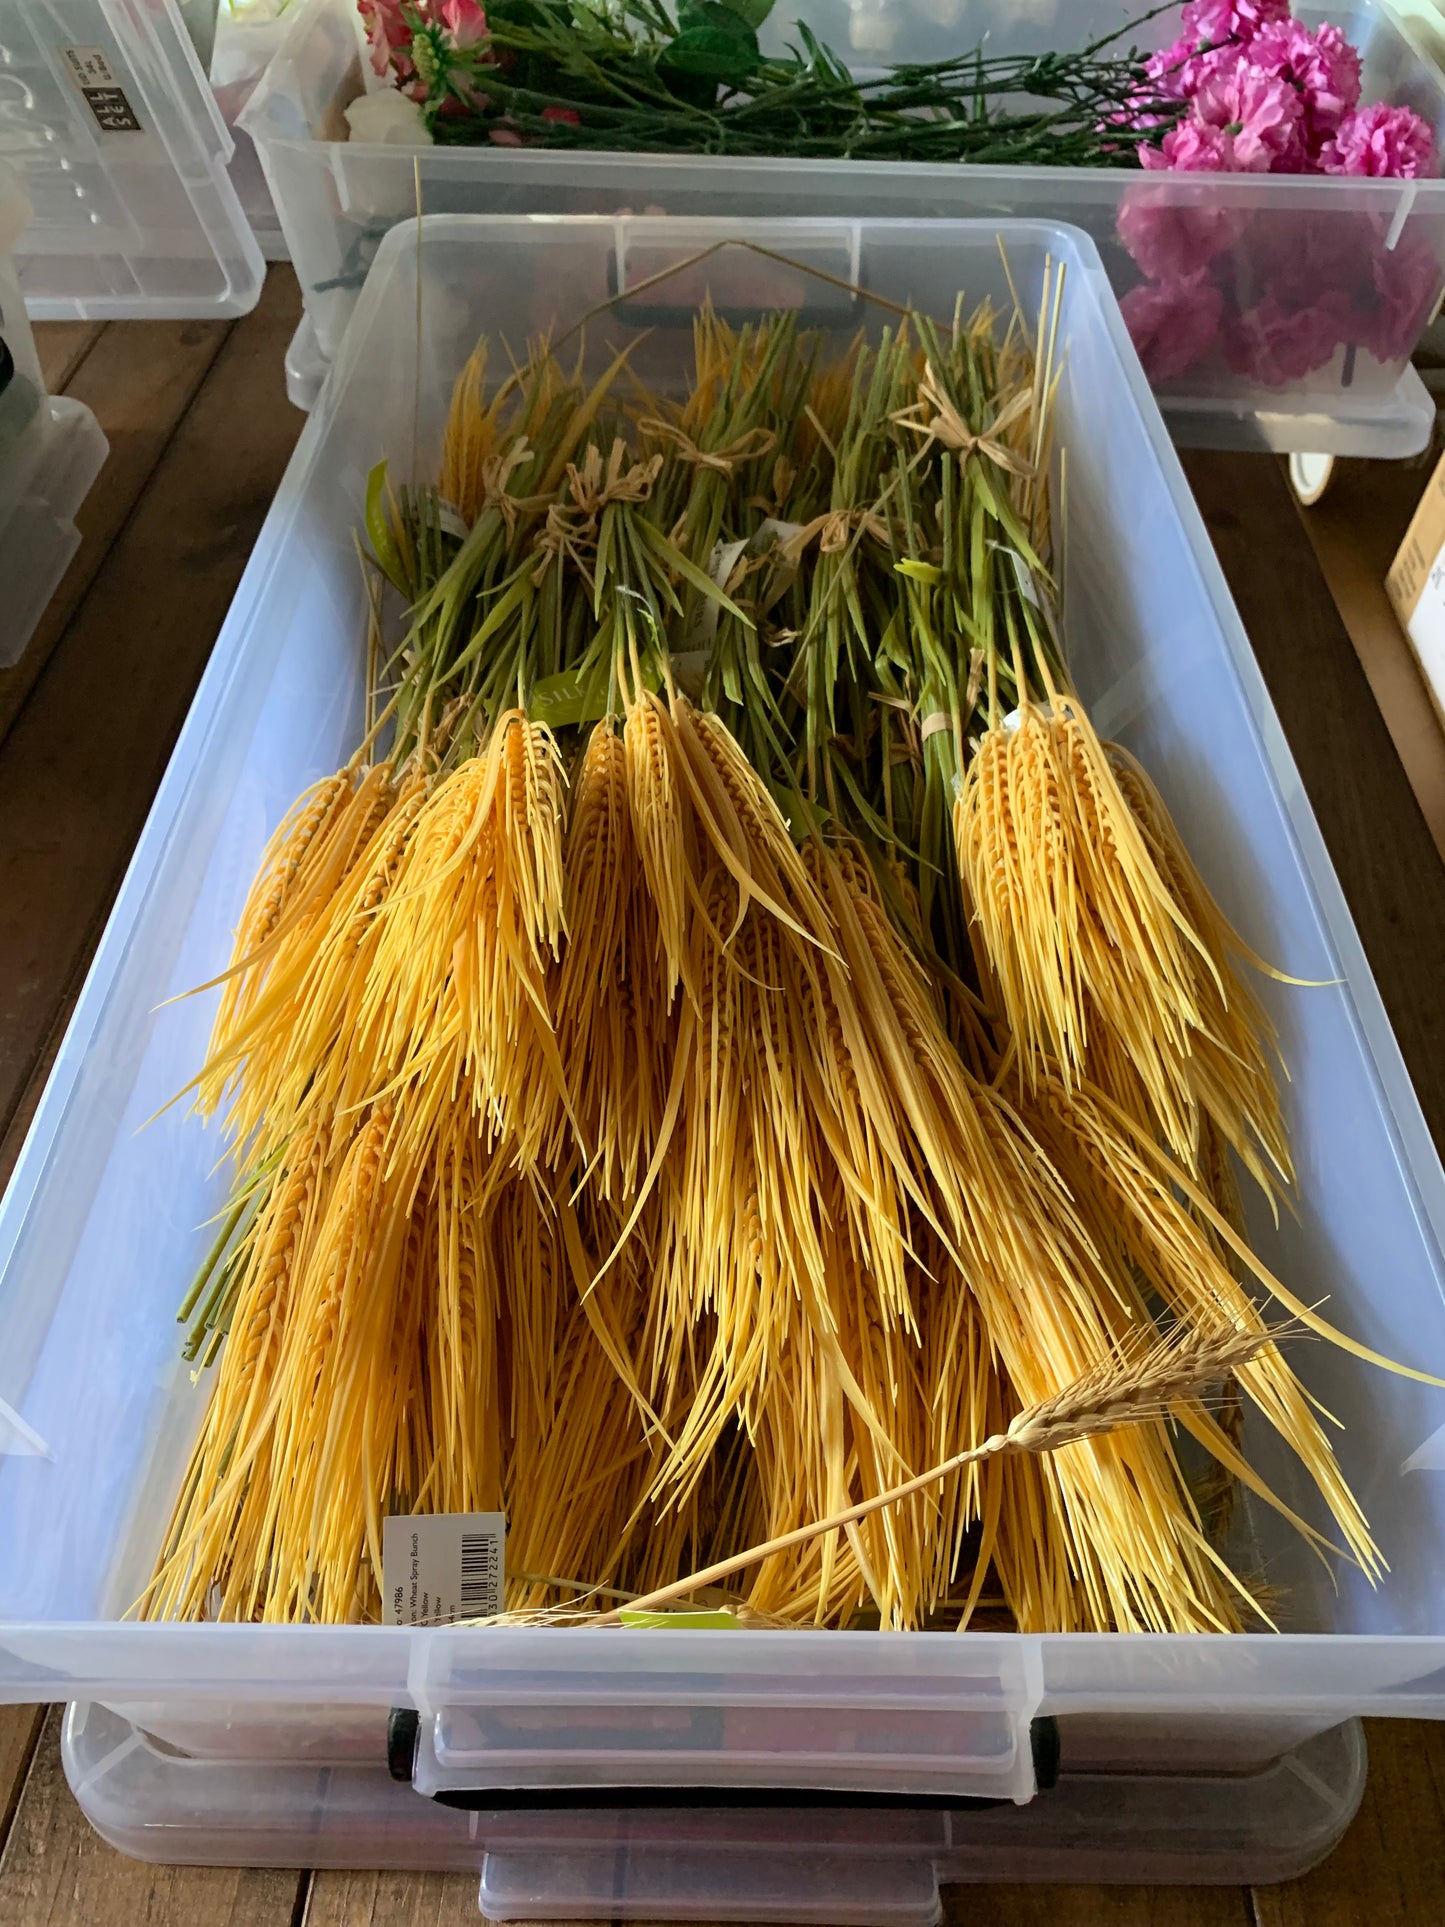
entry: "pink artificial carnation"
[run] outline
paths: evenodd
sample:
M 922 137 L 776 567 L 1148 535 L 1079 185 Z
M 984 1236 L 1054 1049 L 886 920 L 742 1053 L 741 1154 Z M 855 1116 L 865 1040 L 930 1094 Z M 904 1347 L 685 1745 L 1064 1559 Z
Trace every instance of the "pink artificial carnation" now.
M 1229 40 L 1220 45 L 1201 44 L 1186 35 L 1166 49 L 1151 55 L 1145 64 L 1145 71 L 1157 96 L 1167 100 L 1192 100 L 1207 80 L 1233 67 L 1241 57 L 1241 46 Z
M 1190 42 L 1196 47 L 1221 45 L 1229 41 L 1250 42 L 1264 26 L 1290 18 L 1289 0 L 1190 0 L 1183 10 L 1181 40 Z
M 441 0 L 439 14 L 441 22 L 447 29 L 456 48 L 469 48 L 477 45 L 487 37 L 488 29 L 486 15 L 478 0 Z
M 1411 179 L 1431 174 L 1434 163 L 1434 136 L 1428 124 L 1407 107 L 1377 103 L 1344 116 L 1332 141 L 1326 143 L 1320 154 L 1320 169 L 1330 174 Z
M 1219 336 L 1224 307 L 1222 294 L 1210 281 L 1200 278 L 1143 284 L 1125 293 L 1120 305 L 1125 323 L 1151 384 L 1162 384 L 1179 378 L 1198 362 Z
M 1167 134 L 1157 150 L 1141 150 L 1141 163 L 1148 168 L 1203 172 L 1299 172 L 1305 163 L 1303 103 L 1293 87 L 1240 62 L 1231 71 L 1209 78 L 1192 101 L 1187 117 Z
M 576 110 L 564 107 L 553 106 L 542 109 L 541 118 L 546 121 L 577 126 L 581 126 L 581 116 Z
M 1222 204 L 1212 190 L 1197 191 L 1183 183 L 1161 184 L 1128 189 L 1121 205 L 1117 223 L 1118 236 L 1144 274 L 1157 281 L 1179 281 L 1196 275 L 1218 256 L 1236 245 L 1249 223 L 1250 209 Z
M 1253 67 L 1295 87 L 1302 101 L 1306 144 L 1313 153 L 1339 128 L 1342 121 L 1358 104 L 1361 80 L 1360 56 L 1339 29 L 1327 23 L 1313 33 L 1295 21 L 1289 20 L 1265 26 L 1250 44 L 1245 57 Z
M 1369 268 L 1368 279 L 1363 279 L 1356 293 L 1348 339 L 1383 363 L 1396 362 L 1411 354 L 1445 284 L 1445 272 L 1433 246 L 1422 239 L 1403 241 L 1390 250 L 1379 241 L 1360 266 Z
M 1337 291 L 1330 291 L 1309 306 L 1290 306 L 1271 293 L 1238 316 L 1226 335 L 1226 359 L 1232 371 L 1250 381 L 1272 387 L 1299 380 L 1328 363 L 1346 335 L 1349 311 L 1348 299 Z

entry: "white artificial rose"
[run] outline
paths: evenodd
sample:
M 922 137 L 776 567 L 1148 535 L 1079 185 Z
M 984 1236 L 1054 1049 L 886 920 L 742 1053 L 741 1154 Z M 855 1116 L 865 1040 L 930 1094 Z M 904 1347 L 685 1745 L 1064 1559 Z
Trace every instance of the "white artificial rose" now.
M 897 20 L 889 15 L 890 0 L 851 0 L 848 34 L 850 46 L 858 52 L 884 54 L 891 52 L 896 38 Z
M 345 109 L 351 140 L 363 143 L 417 147 L 433 144 L 433 139 L 420 106 L 397 91 L 390 89 L 359 97 Z

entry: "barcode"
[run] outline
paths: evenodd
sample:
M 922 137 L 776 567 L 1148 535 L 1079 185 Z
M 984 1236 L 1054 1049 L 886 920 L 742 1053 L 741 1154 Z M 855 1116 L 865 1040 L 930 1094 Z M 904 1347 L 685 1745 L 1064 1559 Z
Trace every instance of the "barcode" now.
M 461 1564 L 460 1605 L 463 1616 L 487 1616 L 500 1611 L 500 1546 L 497 1537 L 490 1533 L 462 1534 L 461 1541 Z

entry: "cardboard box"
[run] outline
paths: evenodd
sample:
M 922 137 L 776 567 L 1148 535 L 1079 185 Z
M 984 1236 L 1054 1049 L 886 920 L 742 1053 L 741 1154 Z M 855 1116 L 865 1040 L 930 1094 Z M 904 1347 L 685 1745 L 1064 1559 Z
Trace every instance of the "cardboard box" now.
M 1386 578 L 1386 589 L 1414 652 L 1438 716 L 1445 725 L 1445 456 L 1436 466 Z

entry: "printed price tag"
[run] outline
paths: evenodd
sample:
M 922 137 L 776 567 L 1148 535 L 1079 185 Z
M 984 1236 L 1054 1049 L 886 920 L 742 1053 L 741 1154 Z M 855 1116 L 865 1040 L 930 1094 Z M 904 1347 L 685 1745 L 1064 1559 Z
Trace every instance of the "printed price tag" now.
M 142 132 L 142 125 L 107 58 L 101 49 L 89 47 L 61 47 L 61 56 L 76 82 L 97 125 L 102 133 Z
M 405 1626 L 435 1625 L 496 1614 L 503 1610 L 505 1517 L 500 1513 L 390 1516 L 383 1521 L 383 1623 Z

